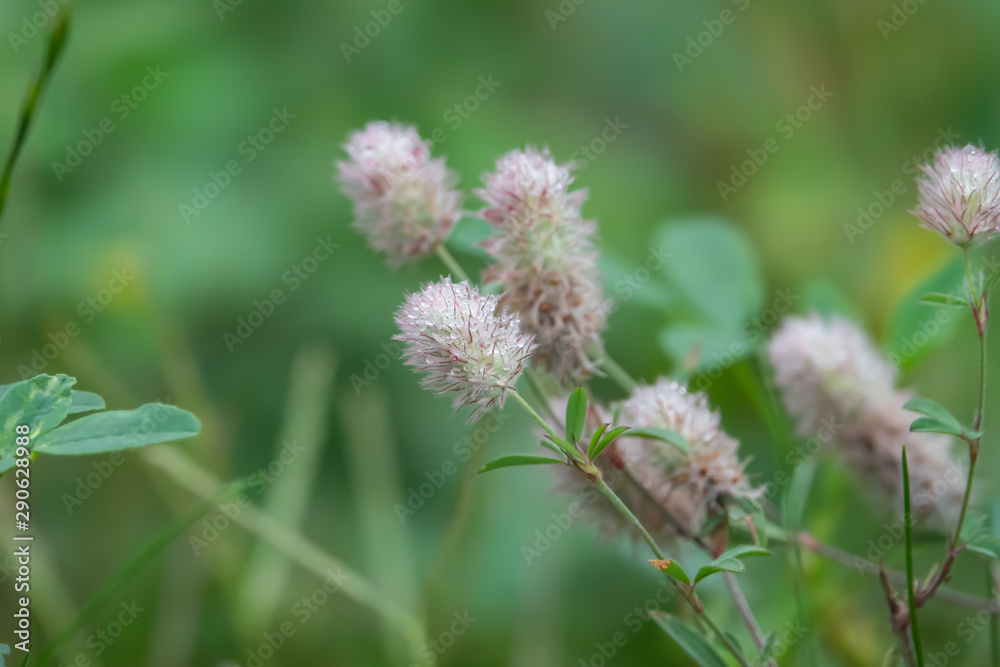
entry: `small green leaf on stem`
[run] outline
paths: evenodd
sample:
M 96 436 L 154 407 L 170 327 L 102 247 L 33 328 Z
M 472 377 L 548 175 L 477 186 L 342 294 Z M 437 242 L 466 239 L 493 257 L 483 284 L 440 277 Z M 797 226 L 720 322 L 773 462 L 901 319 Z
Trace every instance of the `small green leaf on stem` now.
M 912 537 L 912 524 L 910 486 L 906 448 L 904 443 L 902 450 L 902 469 L 904 490 L 904 515 L 905 549 L 907 584 L 907 597 L 909 608 L 911 634 L 918 667 L 924 667 L 924 657 L 922 649 L 914 589 L 914 575 Z
M 582 386 L 573 391 L 567 403 L 566 412 L 566 438 L 570 443 L 574 444 L 579 441 L 583 431 L 586 419 L 587 409 L 587 398 L 585 389 Z
M 619 426 L 607 432 L 596 445 L 592 441 L 590 450 L 588 456 L 591 461 L 595 460 L 611 443 L 625 432 L 631 429 L 627 426 Z
M 739 574 L 745 572 L 745 564 L 739 559 L 757 556 L 770 556 L 771 552 L 766 549 L 753 545 L 742 545 L 727 551 L 707 565 L 700 568 L 693 583 L 698 583 L 705 578 L 720 571 L 727 571 Z
M 528 455 L 511 455 L 497 458 L 487 463 L 479 469 L 478 474 L 481 474 L 495 470 L 508 467 L 530 465 L 557 464 L 562 464 L 563 461 L 549 457 L 534 456 Z
M 949 294 L 937 292 L 926 293 L 920 300 L 919 303 L 930 305 L 940 305 L 952 307 L 965 308 L 969 307 L 968 300 Z
M 663 442 L 672 445 L 682 453 L 687 454 L 690 449 L 690 445 L 684 437 L 679 433 L 671 429 L 647 427 L 648 428 L 634 428 L 629 432 L 628 437 L 636 437 L 655 440 Z
M 663 572 L 669 577 L 677 580 L 689 585 L 691 582 L 690 578 L 681 566 L 673 559 L 654 559 L 647 561 L 654 567 Z

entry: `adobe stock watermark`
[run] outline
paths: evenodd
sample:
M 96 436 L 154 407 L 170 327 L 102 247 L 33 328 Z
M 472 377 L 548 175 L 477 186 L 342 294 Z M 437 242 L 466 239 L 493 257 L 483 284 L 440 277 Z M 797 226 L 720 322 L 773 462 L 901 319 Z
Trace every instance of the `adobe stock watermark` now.
M 548 8 L 545 12 L 545 17 L 552 31 L 556 31 L 560 24 L 565 22 L 574 14 L 578 7 L 584 4 L 587 0 L 561 0 L 554 10 Z
M 727 201 L 729 197 L 737 193 L 747 182 L 771 157 L 779 151 L 782 145 L 778 137 L 771 137 L 765 140 L 760 147 L 747 149 L 746 153 L 749 158 L 742 162 L 731 166 L 730 178 L 726 181 L 717 181 L 716 185 L 723 202 Z M 777 120 L 774 127 L 780 138 L 786 141 L 790 140 L 828 101 L 835 94 L 826 88 L 826 84 L 811 86 L 809 95 L 804 103 Z
M 397 502 L 393 506 L 393 510 L 401 524 L 405 524 L 406 520 L 417 513 L 460 469 L 460 463 L 466 463 L 481 449 L 509 418 L 504 411 L 495 410 L 488 413 L 479 421 L 474 429 L 453 445 L 452 450 L 453 457 L 445 460 L 436 468 L 424 472 L 425 481 L 408 488 L 405 504 Z
M 437 659 L 445 654 L 479 619 L 471 615 L 468 609 L 461 612 L 455 611 L 452 616 L 453 620 L 448 627 L 434 638 L 429 640 L 419 647 L 417 652 L 420 657 L 424 658 L 437 665 Z M 419 667 L 418 665 L 411 663 L 410 667 Z
M 248 490 L 240 493 L 231 501 L 222 503 L 218 506 L 218 510 L 212 517 L 206 518 L 197 526 L 198 534 L 189 534 L 188 541 L 196 558 L 207 551 L 232 524 L 237 521 L 244 511 L 253 505 L 251 493 L 255 496 L 260 496 L 296 461 L 306 449 L 294 440 L 285 441 L 276 457 L 247 477 Z
M 793 293 L 790 288 L 776 290 L 771 304 L 757 315 L 748 319 L 740 329 L 740 338 L 733 340 L 723 352 L 713 352 L 711 362 L 692 379 L 690 385 L 699 391 L 705 391 L 729 369 L 739 361 L 746 354 L 756 348 L 758 342 L 766 338 L 771 328 L 780 321 L 782 315 L 790 311 L 796 302 L 800 300 L 800 295 Z
M 230 354 L 234 353 L 237 347 L 247 342 L 252 336 L 276 311 L 282 305 L 286 303 L 289 295 L 298 291 L 307 280 L 329 259 L 340 244 L 333 243 L 329 235 L 325 238 L 317 237 L 315 247 L 303 259 L 295 263 L 280 276 L 281 284 L 287 286 L 287 289 L 279 287 L 273 289 L 262 299 L 252 300 L 252 308 L 247 315 L 238 317 L 233 332 L 227 331 L 222 334 L 222 340 Z
M 429 133 L 429 143 L 431 148 L 445 144 L 451 133 L 458 130 L 471 115 L 479 109 L 482 103 L 486 102 L 503 83 L 495 80 L 493 74 L 484 76 L 479 76 L 476 80 L 476 85 L 470 94 L 458 102 L 454 103 L 443 112 L 442 119 L 448 126 L 448 130 L 441 127 L 437 127 Z
M 745 11 L 750 6 L 750 0 L 731 0 L 737 6 L 736 10 L 727 8 L 722 10 L 717 18 L 704 20 L 702 24 L 705 29 L 687 38 L 685 52 L 675 51 L 672 56 L 679 73 L 683 74 L 685 68 L 690 66 L 709 49 L 723 33 L 728 25 L 732 25 L 741 12 Z
M 392 363 L 400 358 L 402 353 L 402 346 L 397 342 L 393 340 L 388 343 L 380 343 L 381 352 L 373 358 L 366 358 L 363 363 L 364 370 L 361 375 L 353 374 L 349 378 L 356 395 L 361 395 L 363 389 L 367 388 L 381 376 L 382 371 L 386 370 Z
M 656 591 L 652 596 L 626 613 L 622 620 L 622 624 L 632 633 L 628 634 L 623 630 L 616 631 L 605 641 L 599 641 L 594 644 L 595 651 L 588 657 L 579 659 L 578 667 L 606 667 L 619 652 L 623 648 L 627 645 L 632 637 L 639 633 L 652 618 L 650 612 L 661 609 L 674 598 L 676 589 L 669 579 L 663 577 L 657 579 L 658 583 Z
M 62 6 L 69 5 L 72 0 L 39 0 L 35 3 L 40 10 L 22 18 L 19 29 L 17 33 L 9 31 L 7 37 L 15 54 L 41 31 L 45 30 L 48 25 L 58 14 Z
M 888 41 L 893 34 L 899 31 L 922 6 L 926 4 L 927 0 L 904 0 L 893 4 L 889 13 L 888 18 L 879 18 L 876 25 L 884 41 Z
M 385 7 L 377 10 L 371 10 L 370 14 L 373 19 L 361 25 L 355 26 L 353 38 L 350 42 L 341 41 L 339 46 L 346 62 L 350 64 L 353 58 L 357 56 L 373 42 L 392 21 L 394 17 L 400 14 L 405 7 L 403 0 L 389 0 Z
M 43 372 L 69 345 L 71 341 L 82 333 L 82 326 L 92 323 L 137 277 L 126 267 L 111 272 L 111 277 L 105 285 L 94 294 L 79 302 L 75 310 L 79 319 L 69 319 L 62 328 L 47 335 L 48 342 L 41 347 L 32 349 L 29 362 L 18 366 L 17 371 L 22 380 L 27 380 Z
M 952 659 L 958 657 L 964 648 L 972 644 L 978 636 L 989 629 L 994 615 L 1000 614 L 1000 600 L 991 597 L 985 605 L 974 614 L 969 614 L 956 625 L 954 632 L 962 641 L 962 645 L 953 640 L 947 642 L 943 647 L 943 651 L 931 652 L 925 652 L 925 664 L 931 667 L 945 667 L 950 664 Z
M 201 214 L 221 193 L 231 183 L 233 178 L 242 173 L 244 167 L 255 160 L 275 139 L 278 134 L 282 133 L 298 115 L 289 113 L 286 106 L 281 109 L 273 108 L 271 117 L 265 125 L 253 134 L 248 135 L 237 147 L 236 152 L 241 159 L 230 159 L 220 171 L 211 170 L 208 175 L 208 180 L 201 186 L 192 189 L 193 196 L 189 203 L 181 201 L 178 205 L 178 210 L 185 224 L 190 224 L 191 220 Z
M 583 173 L 595 160 L 605 152 L 610 145 L 618 140 L 622 134 L 630 126 L 621 120 L 617 115 L 613 120 L 609 117 L 605 119 L 604 126 L 598 135 L 586 144 L 582 145 L 570 155 L 570 159 L 576 166 L 576 173 Z
M 901 172 L 907 179 L 898 178 L 892 181 L 886 189 L 874 191 L 872 195 L 874 200 L 865 206 L 859 206 L 857 210 L 858 216 L 855 223 L 844 223 L 843 228 L 848 241 L 852 244 L 886 214 L 897 201 L 908 192 L 909 188 L 920 174 L 920 166 L 931 162 L 936 152 L 945 146 L 957 144 L 960 135 L 953 133 L 950 126 L 946 129 L 938 128 L 937 137 L 932 145 L 919 154 L 914 155 L 901 165 Z
M 340 592 L 350 577 L 339 566 L 336 571 L 328 569 L 323 583 L 311 592 L 294 603 L 291 608 L 291 614 L 298 622 L 300 628 L 311 620 L 329 600 Z M 277 630 L 261 633 L 262 641 L 256 646 L 246 650 L 246 667 L 262 667 L 275 656 L 280 649 L 285 646 L 288 640 L 296 634 L 299 628 L 290 619 L 277 624 Z
M 63 161 L 55 161 L 50 164 L 59 183 L 82 164 L 85 158 L 92 154 L 96 148 L 102 144 L 105 138 L 117 129 L 116 121 L 121 122 L 126 120 L 138 107 L 171 73 L 162 71 L 160 65 L 145 67 L 146 74 L 139 83 L 128 91 L 115 98 L 110 105 L 110 114 L 97 122 L 95 127 L 86 129 L 81 132 L 82 138 L 75 143 L 66 146 L 66 152 Z

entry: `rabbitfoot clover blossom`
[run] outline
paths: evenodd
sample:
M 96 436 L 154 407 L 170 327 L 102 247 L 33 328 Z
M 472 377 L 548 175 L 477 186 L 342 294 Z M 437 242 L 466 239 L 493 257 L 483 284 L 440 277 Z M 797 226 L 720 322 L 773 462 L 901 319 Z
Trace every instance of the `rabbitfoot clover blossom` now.
M 1000 161 L 996 152 L 987 152 L 984 148 L 968 145 L 962 148 L 949 147 L 936 154 L 933 163 L 921 167 L 925 177 L 918 180 L 919 199 L 917 208 L 912 212 L 923 221 L 925 228 L 938 232 L 951 242 L 962 247 L 978 244 L 995 237 L 1000 231 Z
M 876 493 L 876 501 L 888 500 L 898 509 L 902 507 L 902 445 L 906 444 L 914 514 L 919 518 L 931 518 L 940 523 L 957 517 L 963 499 L 965 475 L 949 454 L 951 439 L 944 435 L 909 431 L 910 423 L 919 416 L 903 408 L 911 394 L 895 389 L 896 373 L 863 332 L 850 322 L 837 317 L 827 320 L 814 314 L 804 318 L 788 317 L 769 343 L 769 355 L 783 400 L 800 436 L 809 437 L 822 433 L 831 435 L 839 452 L 862 479 L 863 488 Z
M 629 472 L 671 515 L 691 532 L 697 533 L 706 518 L 725 514 L 730 501 L 753 500 L 759 497 L 763 490 L 751 487 L 744 471 L 745 465 L 738 457 L 738 441 L 722 431 L 719 412 L 710 410 L 705 394 L 691 392 L 674 380 L 659 378 L 653 386 L 639 386 L 622 406 L 621 421 L 635 427 L 665 428 L 675 431 L 686 439 L 691 449 L 685 454 L 672 445 L 656 440 L 626 437 L 618 440 L 618 452 Z
M 506 392 L 513 389 L 533 350 L 532 336 L 521 334 L 519 317 L 499 309 L 496 296 L 481 294 L 466 282 L 455 284 L 447 276 L 438 283 L 429 283 L 419 293 L 409 294 L 394 319 L 402 332 L 394 338 L 404 343 L 404 358 L 407 364 L 425 373 L 421 385 L 440 394 L 455 393 L 455 411 L 466 405 L 475 407 L 468 420 L 471 424 L 496 405 L 502 408 Z
M 337 162 L 342 191 L 354 201 L 355 228 L 364 235 L 373 249 L 386 253 L 388 263 L 395 267 L 428 254 L 447 237 L 453 225 L 460 217 L 461 195 L 454 189 L 458 178 L 447 169 L 443 158 L 431 159 L 429 145 L 421 139 L 413 127 L 379 121 L 370 123 L 361 131 L 353 133 L 344 147 L 351 160 Z
M 538 346 L 536 360 L 563 380 L 587 378 L 597 363 L 589 355 L 600 354 L 600 334 L 606 326 L 606 311 L 591 237 L 596 231 L 596 223 L 582 219 L 580 209 L 587 195 L 585 190 L 568 191 L 573 179 L 570 165 L 557 165 L 548 152 L 530 148 L 510 152 L 498 160 L 495 173 L 484 175 L 485 187 L 475 192 L 489 206 L 479 215 L 495 227 L 497 233 L 483 244 L 495 262 L 483 274 L 487 282 L 499 283 L 505 289 L 499 304 L 520 314 L 526 330 L 534 335 Z

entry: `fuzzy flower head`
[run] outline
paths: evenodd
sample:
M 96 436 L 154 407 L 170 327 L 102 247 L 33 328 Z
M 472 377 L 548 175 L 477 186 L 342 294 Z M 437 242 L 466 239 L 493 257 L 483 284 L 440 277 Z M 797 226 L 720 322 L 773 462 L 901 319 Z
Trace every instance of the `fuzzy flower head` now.
M 519 317 L 498 310 L 497 298 L 491 295 L 482 295 L 466 282 L 454 284 L 446 277 L 438 283 L 429 283 L 419 293 L 409 294 L 394 318 L 401 331 L 395 338 L 405 344 L 404 359 L 407 364 L 425 373 L 421 385 L 440 394 L 455 393 L 455 410 L 467 405 L 474 407 L 468 423 L 476 421 L 495 405 L 503 406 L 506 391 L 513 389 L 533 349 L 532 336 L 521 334 Z
M 815 313 L 807 317 L 788 317 L 770 341 L 768 350 L 776 381 L 789 416 L 795 421 L 798 434 L 819 446 L 827 442 L 858 475 L 864 491 L 879 505 L 902 508 L 902 445 L 907 447 L 914 512 L 916 516 L 946 522 L 956 517 L 962 501 L 964 477 L 950 455 L 951 438 L 937 434 L 909 432 L 910 423 L 919 416 L 903 408 L 911 394 L 895 389 L 895 370 L 878 352 L 871 341 L 857 326 L 841 318 L 825 319 Z
M 364 234 L 373 249 L 386 253 L 387 261 L 395 267 L 426 255 L 447 237 L 451 228 L 460 216 L 461 196 L 455 189 L 457 178 L 448 171 L 442 158 L 431 159 L 428 144 L 421 139 L 413 127 L 379 121 L 370 123 L 362 130 L 352 134 L 344 148 L 350 159 L 337 163 L 342 191 L 354 201 L 355 229 Z
M 925 177 L 918 180 L 919 198 L 917 208 L 912 212 L 922 220 L 925 227 L 938 232 L 954 244 L 964 247 L 984 242 L 1000 234 L 1000 160 L 996 152 L 987 152 L 984 148 L 968 145 L 962 148 L 948 147 L 936 154 L 933 163 L 921 167 Z
M 658 441 L 624 437 L 619 441 L 618 450 L 626 467 L 640 484 L 677 518 L 694 530 L 706 517 L 725 513 L 725 506 L 731 500 L 754 499 L 760 496 L 761 490 L 752 488 L 744 472 L 745 464 L 738 457 L 738 442 L 722 430 L 719 413 L 710 409 L 704 394 L 691 392 L 674 380 L 660 378 L 653 386 L 639 386 L 622 407 L 622 421 L 634 427 L 653 427 L 670 429 L 684 436 L 690 446 L 688 453 L 682 453 L 671 445 Z
M 580 208 L 586 198 L 586 190 L 568 191 L 573 179 L 570 165 L 558 165 L 547 151 L 530 148 L 510 152 L 498 160 L 495 172 L 484 176 L 485 187 L 475 192 L 488 206 L 479 214 L 496 228 L 497 233 L 483 244 L 496 262 L 484 272 L 484 280 L 502 285 L 501 305 L 521 315 L 526 330 L 534 334 L 538 345 L 536 360 L 564 380 L 586 378 L 596 364 L 588 354 L 600 349 L 600 334 L 606 326 L 606 311 L 591 237 L 596 233 L 596 223 L 582 218 Z
M 816 313 L 804 318 L 788 317 L 768 345 L 777 385 L 782 388 L 788 412 L 798 417 L 799 435 L 811 435 L 819 428 L 821 420 L 836 415 L 849 415 L 866 405 L 878 404 L 890 397 L 894 390 L 895 370 L 877 351 L 868 336 L 848 320 L 838 317 L 826 320 Z

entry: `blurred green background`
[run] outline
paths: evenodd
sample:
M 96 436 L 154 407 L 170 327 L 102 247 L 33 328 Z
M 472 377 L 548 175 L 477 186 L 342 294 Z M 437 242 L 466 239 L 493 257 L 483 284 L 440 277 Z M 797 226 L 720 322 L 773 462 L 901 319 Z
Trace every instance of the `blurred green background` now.
M 984 1 L 886 3 L 862 1 L 658 3 L 598 0 L 486 3 L 402 0 L 391 15 L 386 1 L 260 3 L 252 0 L 84 1 L 75 6 L 69 42 L 31 131 L 0 229 L 0 378 L 65 371 L 118 410 L 161 399 L 194 411 L 206 424 L 202 438 L 178 445 L 223 479 L 252 474 L 275 460 L 283 442 L 295 440 L 308 451 L 251 496 L 426 617 L 429 635 L 445 643 L 456 614 L 468 619 L 439 662 L 462 667 L 687 664 L 668 639 L 634 613 L 660 586 L 640 546 L 602 538 L 592 525 L 578 520 L 530 564 L 522 553 L 568 506 L 545 471 L 507 472 L 462 482 L 471 465 L 454 448 L 477 431 L 450 416 L 450 402 L 419 390 L 414 374 L 386 355 L 402 295 L 443 271 L 435 259 L 392 273 L 349 228 L 352 207 L 331 180 L 346 134 L 375 118 L 414 123 L 460 175 L 469 211 L 481 206 L 470 192 L 500 154 L 529 143 L 549 146 L 558 160 L 586 159 L 576 183 L 592 193 L 583 213 L 599 221 L 607 292 L 620 302 L 605 338 L 609 350 L 633 375 L 650 380 L 675 368 L 676 349 L 704 329 L 678 302 L 705 287 L 685 270 L 731 276 L 730 268 L 670 246 L 676 268 L 637 273 L 664 238 L 664 223 L 705 218 L 729 220 L 756 258 L 743 268 L 762 282 L 731 316 L 736 326 L 790 290 L 800 311 L 811 304 L 852 313 L 887 349 L 898 349 L 933 313 L 898 310 L 910 292 L 953 259 L 952 249 L 906 213 L 915 205 L 914 164 L 942 140 L 1000 145 L 994 66 L 1000 56 L 1000 5 Z M 131 582 L 62 655 L 62 665 L 251 665 L 267 635 L 289 621 L 297 629 L 263 665 L 409 665 L 400 645 L 371 612 L 336 594 L 301 621 L 302 602 L 324 583 L 267 552 L 242 528 L 230 527 L 197 556 L 188 537 L 205 537 L 201 522 Z M 86 481 L 107 459 L 43 459 L 34 476 L 36 632 L 46 642 L 135 549 L 195 499 L 134 452 L 95 486 Z M 805 633 L 780 664 L 877 665 L 892 642 L 878 583 L 852 569 L 806 556 Z M 6 0 L 0 7 L 0 152 L 11 139 L 23 93 L 41 61 L 49 22 L 44 1 Z M 906 364 L 903 380 L 966 417 L 974 404 L 975 331 L 963 316 Z M 871 510 L 841 465 L 822 465 L 806 516 L 807 527 L 822 539 L 863 555 L 889 518 Z M 705 384 L 761 484 L 788 467 L 745 384 L 755 367 L 751 357 Z M 779 546 L 773 559 L 753 561 L 743 584 L 765 630 L 799 619 L 792 552 Z M 989 633 L 958 628 L 970 611 L 937 601 L 924 611 L 924 642 L 933 647 L 955 639 L 963 649 L 949 664 L 985 665 Z M 534 442 L 527 419 L 509 408 L 510 420 L 488 438 L 478 456 L 526 450 Z M 402 524 L 394 507 L 451 464 L 456 471 Z M 704 592 L 717 617 L 750 645 L 720 585 Z M 483 259 L 467 249 L 482 227 L 465 221 L 455 235 L 458 258 L 477 272 Z M 286 299 L 247 338 L 236 329 L 278 288 Z M 983 595 L 983 565 L 968 555 L 953 586 Z M 988 434 L 980 474 L 984 501 L 997 480 L 996 439 Z M 288 279 L 322 241 L 338 247 L 310 273 Z M 101 639 L 132 601 L 142 610 L 113 642 Z M 11 483 L 4 479 L 2 535 L 9 531 Z M 608 401 L 623 396 L 615 385 L 598 379 L 594 389 Z M 609 660 L 600 653 L 620 630 L 628 640 Z M 941 552 L 937 543 L 917 552 L 924 568 Z M 364 41 L 373 14 L 389 21 Z M 11 609 L 13 590 L 5 577 L 0 598 Z M 744 168 L 765 144 L 779 149 Z M 281 132 L 261 134 L 278 112 Z M 625 277 L 643 278 L 626 299 Z M 0 640 L 10 636 L 8 617 L 2 617 Z M 219 176 L 235 160 L 239 174 Z M 897 548 L 886 559 L 901 567 Z

